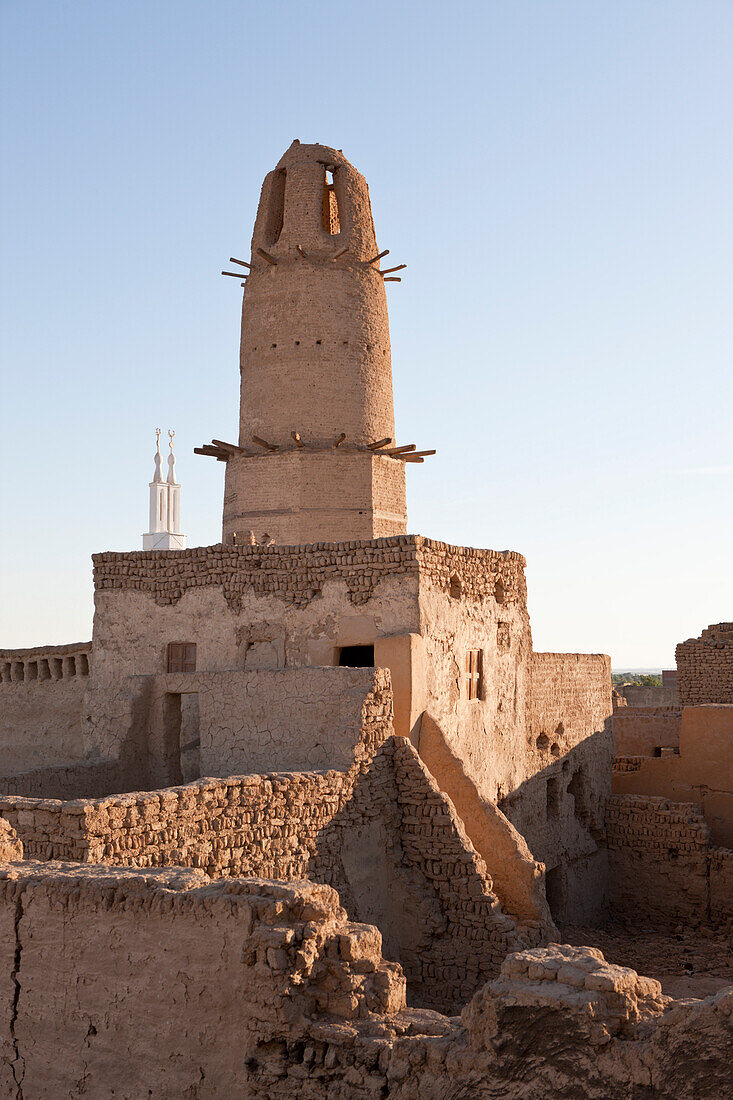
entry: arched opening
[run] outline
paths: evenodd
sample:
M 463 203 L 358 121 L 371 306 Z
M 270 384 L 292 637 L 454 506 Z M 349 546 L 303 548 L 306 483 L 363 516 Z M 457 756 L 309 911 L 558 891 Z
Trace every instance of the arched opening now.
M 282 231 L 284 220 L 284 211 L 286 180 L 286 172 L 284 168 L 276 172 L 272 183 L 267 215 L 266 230 L 267 243 L 273 245 L 277 242 Z

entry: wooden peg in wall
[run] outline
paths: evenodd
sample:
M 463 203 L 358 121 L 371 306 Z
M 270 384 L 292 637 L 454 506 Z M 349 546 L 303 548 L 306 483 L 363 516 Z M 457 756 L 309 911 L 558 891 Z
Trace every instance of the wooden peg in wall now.
M 252 439 L 254 443 L 258 444 L 260 446 L 269 451 L 278 451 L 280 446 L 272 444 L 258 436 L 253 435 Z
M 367 447 L 371 450 L 375 451 L 387 446 L 393 442 L 392 437 L 386 437 L 368 444 L 367 443 Z
M 233 257 L 229 257 L 229 262 L 251 269 L 252 267 L 251 263 L 237 259 Z
M 277 260 L 264 250 L 258 247 L 257 252 L 258 256 L 259 255 L 267 261 L 270 265 L 277 266 Z
M 344 255 L 349 251 L 349 246 L 343 248 L 335 254 L 332 258 L 333 262 L 337 260 Z
M 307 254 L 302 248 L 299 244 L 295 247 L 299 255 L 303 258 L 307 258 Z
M 390 250 L 386 249 L 366 262 L 369 264 L 373 264 L 385 256 L 389 254 Z
M 383 279 L 384 282 L 400 282 L 403 280 L 399 277 L 390 276 Z
M 303 448 L 304 444 L 298 431 L 295 430 L 291 432 L 291 436 L 295 442 L 298 448 Z
M 341 433 L 334 442 L 333 446 L 336 448 L 342 444 L 346 438 L 346 433 Z
M 393 272 L 405 269 L 408 266 L 405 264 L 401 264 L 394 267 L 387 269 L 380 269 L 380 274 L 387 275 Z

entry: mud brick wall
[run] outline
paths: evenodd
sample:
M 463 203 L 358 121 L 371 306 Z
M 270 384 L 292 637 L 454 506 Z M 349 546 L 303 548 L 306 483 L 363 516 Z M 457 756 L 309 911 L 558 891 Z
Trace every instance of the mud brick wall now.
M 502 910 L 483 860 L 475 853 L 449 801 L 438 790 L 407 740 L 390 738 L 371 759 L 349 772 L 289 773 L 210 780 L 161 791 L 69 803 L 27 799 L 0 799 L 0 812 L 18 832 L 27 858 L 62 859 L 147 868 L 175 865 L 199 868 L 216 877 L 246 875 L 294 879 L 311 878 L 336 887 L 352 918 L 378 924 L 384 938 L 386 955 L 402 963 L 409 983 L 411 1002 L 453 1012 L 497 969 L 508 952 L 541 940 L 537 925 L 519 926 Z
M 611 889 L 611 907 L 615 916 L 637 923 L 643 921 L 666 927 L 672 924 L 706 922 L 709 918 L 709 831 L 702 816 L 693 804 L 672 802 L 662 798 L 625 796 L 612 796 L 607 800 L 606 823 Z
M 715 923 L 721 924 L 725 923 L 733 924 L 733 851 L 725 848 L 713 848 L 710 853 L 709 871 L 710 875 L 710 918 Z
M 493 594 L 497 580 L 501 578 L 506 600 L 526 602 L 525 559 L 518 553 L 455 547 L 411 534 L 380 539 L 295 546 L 210 546 L 181 551 L 166 551 L 98 554 L 93 556 L 95 590 L 139 590 L 151 594 L 159 605 L 175 604 L 187 590 L 203 586 L 220 586 L 230 607 L 239 611 L 239 596 L 251 588 L 257 595 L 273 595 L 288 603 L 304 608 L 319 593 L 327 580 L 345 580 L 351 602 L 356 605 L 367 602 L 380 580 L 401 573 L 419 573 L 428 583 L 448 589 L 452 572 L 460 565 L 466 593 L 476 598 Z
M 733 704 L 733 623 L 722 623 L 709 626 L 703 630 L 701 636 L 679 643 L 676 648 L 676 656 L 678 673 L 677 686 L 680 704 L 684 706 L 714 703 Z
M 669 706 L 642 708 L 629 705 L 619 709 L 613 714 L 613 727 L 616 756 L 653 756 L 655 749 L 663 747 L 679 747 L 681 730 L 682 706 Z
M 369 753 L 392 733 L 393 706 L 389 672 L 383 669 L 334 667 L 192 674 L 183 678 L 180 685 L 166 684 L 169 691 L 198 687 L 200 718 L 200 770 L 206 776 L 224 776 L 268 772 L 275 766 L 284 771 L 329 768 L 347 771 L 356 758 Z
M 349 922 L 332 889 L 311 883 L 285 884 L 255 880 L 212 882 L 190 870 L 146 872 L 53 863 L 41 866 L 25 863 L 0 868 L 0 1094 L 5 1097 L 77 1096 L 89 1088 L 97 1096 L 241 1096 L 249 1043 L 289 1037 L 293 1020 L 316 1012 L 344 1021 L 364 1018 L 371 1011 L 387 1017 L 405 1005 L 405 982 L 398 967 L 381 959 L 379 931 Z

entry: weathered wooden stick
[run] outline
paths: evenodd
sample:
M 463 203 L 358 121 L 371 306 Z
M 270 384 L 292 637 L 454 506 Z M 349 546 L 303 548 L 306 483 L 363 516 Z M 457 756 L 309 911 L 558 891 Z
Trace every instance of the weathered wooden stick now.
M 408 266 L 405 264 L 401 264 L 394 267 L 387 269 L 380 269 L 380 274 L 385 275 L 404 269 Z
M 296 247 L 298 254 L 303 258 L 307 258 L 307 254 L 302 248 L 299 244 Z
M 270 451 L 278 451 L 280 446 L 272 444 L 258 436 L 253 435 L 252 439 L 254 443 Z
M 347 246 L 335 254 L 332 258 L 333 261 L 337 260 L 349 251 L 349 247 Z
M 341 433 L 334 442 L 333 446 L 336 448 L 342 444 L 346 438 L 346 433 Z
M 397 458 L 407 462 L 422 463 L 424 462 L 424 458 L 411 455 L 398 455 Z
M 262 248 L 257 248 L 257 254 L 259 255 L 272 265 L 275 266 L 277 265 L 277 260 L 268 253 Z
M 383 279 L 384 282 L 400 282 L 403 280 L 399 277 L 390 276 Z
M 246 278 L 249 276 L 243 276 L 242 272 L 236 272 L 222 271 L 221 274 L 227 276 L 234 277 L 242 279 L 243 277 Z
M 216 439 L 212 439 L 211 443 L 218 448 L 232 454 L 237 454 L 244 453 L 243 449 L 237 445 Z
M 386 249 L 366 262 L 369 264 L 373 264 L 385 256 L 389 254 L 390 250 Z
M 237 259 L 233 257 L 229 257 L 229 262 L 231 262 L 241 266 L 246 267 L 252 269 L 252 264 L 248 262 Z
M 210 457 L 214 457 L 219 461 L 227 462 L 227 456 L 211 448 L 206 448 L 202 447 L 200 448 L 194 448 L 194 453 Z
M 393 441 L 391 437 L 387 437 L 367 444 L 368 448 L 372 450 L 378 450 L 392 443 Z
M 437 452 L 435 449 L 425 450 L 413 452 L 410 457 L 417 457 L 428 456 L 436 454 Z
M 298 448 L 303 448 L 304 444 L 298 431 L 291 431 L 291 436 L 295 442 Z
M 416 444 L 411 444 L 394 448 L 390 448 L 386 453 L 393 455 L 397 455 L 416 450 Z

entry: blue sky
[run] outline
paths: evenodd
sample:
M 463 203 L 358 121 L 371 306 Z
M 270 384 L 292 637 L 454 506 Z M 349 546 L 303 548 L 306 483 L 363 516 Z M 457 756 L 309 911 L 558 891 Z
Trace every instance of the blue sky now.
M 81 2 L 0 0 L 0 101 L 2 105 L 1 258 L 2 418 L 0 646 L 41 645 L 91 637 L 91 553 L 141 547 L 156 426 L 176 428 L 188 545 L 216 542 L 220 536 L 223 466 L 191 453 L 204 440 L 237 436 L 240 285 L 218 275 L 230 255 L 246 255 L 262 179 L 294 137 L 340 147 L 369 181 L 379 244 L 409 268 L 389 290 L 398 438 L 439 452 L 408 472 L 409 530 L 457 543 L 521 551 L 528 559 L 529 602 L 536 649 L 608 651 L 616 667 L 672 665 L 675 643 L 733 615 L 731 377 L 733 4 L 706 0 L 446 3 L 139 0 Z

